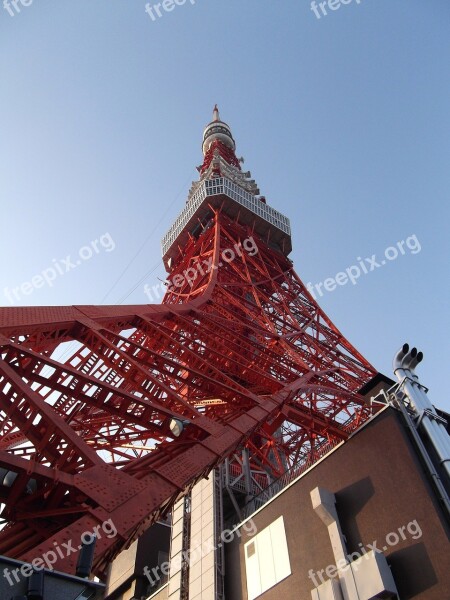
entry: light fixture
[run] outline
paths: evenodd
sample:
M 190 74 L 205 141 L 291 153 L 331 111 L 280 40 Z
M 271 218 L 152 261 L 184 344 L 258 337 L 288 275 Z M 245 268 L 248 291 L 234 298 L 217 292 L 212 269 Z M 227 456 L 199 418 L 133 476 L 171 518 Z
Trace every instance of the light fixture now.
M 173 418 L 170 422 L 169 427 L 174 437 L 179 437 L 181 434 L 185 426 L 189 424 L 190 422 L 189 420 L 185 420 L 181 421 L 178 419 Z

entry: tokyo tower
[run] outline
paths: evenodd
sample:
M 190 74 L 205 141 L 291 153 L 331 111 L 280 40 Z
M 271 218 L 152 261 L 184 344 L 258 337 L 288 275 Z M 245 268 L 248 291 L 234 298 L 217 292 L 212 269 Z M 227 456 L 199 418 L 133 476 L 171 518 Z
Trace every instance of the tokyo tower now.
M 203 136 L 203 162 L 182 211 L 162 241 L 163 260 L 168 273 L 164 299 L 161 305 L 40 307 L 0 308 L 0 493 L 1 511 L 0 554 L 26 561 L 67 544 L 111 518 L 118 535 L 97 539 L 93 572 L 102 577 L 112 559 L 170 509 L 196 483 L 227 459 L 235 475 L 247 468 L 256 481 L 263 476 L 275 480 L 290 468 L 307 468 L 338 443 L 344 441 L 372 415 L 360 391 L 376 374 L 376 370 L 356 351 L 318 305 L 295 272 L 289 254 L 292 248 L 289 219 L 268 204 L 249 173 L 243 171 L 230 127 L 221 120 L 217 106 Z M 68 573 L 75 573 L 78 552 L 58 555 L 54 567 Z

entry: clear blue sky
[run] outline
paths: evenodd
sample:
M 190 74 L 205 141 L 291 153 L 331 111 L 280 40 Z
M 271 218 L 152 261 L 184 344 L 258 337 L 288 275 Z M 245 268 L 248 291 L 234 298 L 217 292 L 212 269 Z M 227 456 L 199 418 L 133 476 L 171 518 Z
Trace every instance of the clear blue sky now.
M 374 253 L 380 260 L 386 248 L 415 234 L 422 251 L 402 255 L 351 283 L 323 295 L 319 302 L 343 333 L 378 369 L 390 375 L 392 355 L 406 339 L 426 353 L 419 371 L 434 403 L 450 409 L 448 386 L 449 329 L 448 308 L 449 287 L 450 92 L 450 2 L 441 0 L 356 0 L 318 20 L 310 9 L 310 0 L 197 0 L 178 7 L 152 22 L 143 0 L 35 0 L 13 17 L 0 5 L 1 108 L 0 113 L 1 274 L 0 305 L 10 305 L 3 290 L 21 285 L 69 255 L 73 261 L 81 248 L 108 232 L 116 247 L 108 253 L 102 245 L 99 252 L 53 282 L 15 300 L 15 305 L 94 304 L 104 302 L 146 303 L 143 283 L 154 285 L 165 275 L 160 261 L 160 238 L 180 211 L 201 156 L 201 134 L 217 101 L 223 118 L 231 125 L 239 149 L 268 202 L 291 218 L 294 248 L 291 257 L 303 282 L 319 283 Z M 113 285 L 134 256 L 134 260 L 112 291 Z

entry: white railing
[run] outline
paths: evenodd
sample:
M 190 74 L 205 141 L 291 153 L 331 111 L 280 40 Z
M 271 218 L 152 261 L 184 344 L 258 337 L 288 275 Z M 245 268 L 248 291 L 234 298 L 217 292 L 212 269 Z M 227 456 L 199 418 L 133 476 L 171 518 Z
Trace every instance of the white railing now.
M 305 472 L 328 454 L 334 451 L 335 448 L 343 443 L 340 439 L 335 439 L 324 443 L 317 449 L 313 458 L 309 457 L 305 457 L 300 463 L 293 466 L 289 469 L 280 477 L 269 485 L 245 505 L 241 509 L 242 520 L 244 520 L 267 503 L 277 494 L 298 478 L 302 476 Z M 239 524 L 236 516 L 226 522 L 226 526 L 231 529 Z
M 189 200 L 185 207 L 163 238 L 161 243 L 163 256 L 165 256 L 180 234 L 194 213 L 208 196 L 225 195 L 232 199 L 289 236 L 291 235 L 290 223 L 288 218 L 268 205 L 227 178 L 222 177 L 203 181 Z

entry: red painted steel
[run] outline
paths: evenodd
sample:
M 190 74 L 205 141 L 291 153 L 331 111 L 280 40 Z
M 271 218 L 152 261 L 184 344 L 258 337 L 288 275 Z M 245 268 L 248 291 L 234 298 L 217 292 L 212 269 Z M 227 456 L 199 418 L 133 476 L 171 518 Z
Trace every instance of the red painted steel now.
M 249 225 L 244 226 L 211 206 L 212 219 L 197 237 L 192 236 L 173 266 L 169 280 L 191 268 L 191 280 L 170 287 L 161 305 L 0 308 L 0 500 L 4 505 L 2 516 L 6 523 L 0 534 L 0 554 L 29 561 L 57 548 L 78 547 L 81 535 L 111 518 L 118 533 L 115 537 L 102 536 L 97 543 L 94 572 L 103 576 L 109 561 L 171 507 L 178 497 L 242 444 L 248 444 L 254 465 L 277 476 L 293 464 L 312 459 L 323 445 L 346 439 L 370 414 L 358 391 L 376 373 L 372 366 L 353 348 L 315 302 L 293 270 L 292 262 L 257 236 Z M 54 566 L 60 570 L 74 573 L 78 553 L 60 552 Z M 186 422 L 181 436 L 175 439 L 169 426 L 173 418 Z

